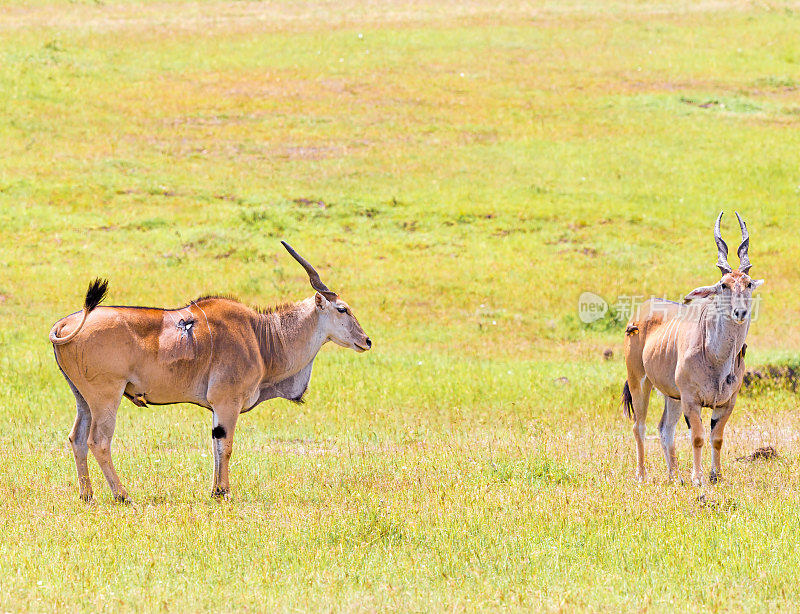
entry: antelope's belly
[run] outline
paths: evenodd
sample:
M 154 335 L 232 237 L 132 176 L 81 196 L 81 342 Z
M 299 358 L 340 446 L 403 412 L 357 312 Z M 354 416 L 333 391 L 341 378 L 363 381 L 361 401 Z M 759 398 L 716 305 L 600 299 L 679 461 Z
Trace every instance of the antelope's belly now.
M 644 360 L 645 373 L 648 379 L 658 391 L 667 396 L 674 398 L 680 398 L 680 393 L 675 380 L 675 371 L 672 369 L 661 360 Z
M 134 400 L 135 404 L 169 404 L 185 402 L 207 406 L 204 387 L 200 385 L 192 378 L 185 375 L 181 377 L 174 377 L 170 374 L 162 372 L 156 375 L 146 373 L 142 376 L 131 374 L 130 380 L 126 386 L 125 393 Z

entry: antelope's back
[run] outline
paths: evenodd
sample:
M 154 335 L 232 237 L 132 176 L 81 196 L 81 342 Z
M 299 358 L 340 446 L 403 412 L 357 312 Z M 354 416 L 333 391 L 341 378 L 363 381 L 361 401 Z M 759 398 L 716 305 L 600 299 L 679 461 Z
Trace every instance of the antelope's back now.
M 54 346 L 61 368 L 72 378 L 72 372 L 77 366 L 86 371 L 88 375 L 96 371 L 114 372 L 127 369 L 131 358 L 150 352 L 157 352 L 160 333 L 164 310 L 155 308 L 119 307 L 99 306 L 88 314 L 83 327 L 77 336 L 70 342 L 63 345 Z M 57 323 L 59 336 L 63 336 L 73 331 L 79 325 L 83 312 L 77 312 L 66 317 Z
M 636 326 L 641 334 L 645 335 L 652 334 L 661 328 L 677 317 L 684 317 L 686 310 L 686 306 L 680 303 L 660 298 L 646 300 L 639 308 L 638 313 L 634 313 L 629 322 L 629 326 Z

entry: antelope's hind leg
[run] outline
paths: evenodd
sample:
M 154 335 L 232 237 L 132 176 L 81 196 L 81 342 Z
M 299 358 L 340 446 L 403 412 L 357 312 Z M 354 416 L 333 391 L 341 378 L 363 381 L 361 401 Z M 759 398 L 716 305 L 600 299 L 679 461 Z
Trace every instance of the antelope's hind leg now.
M 633 433 L 636 444 L 637 458 L 637 474 L 636 476 L 639 481 L 646 481 L 645 456 L 644 444 L 646 420 L 650 394 L 652 389 L 652 383 L 646 377 L 632 385 L 630 377 L 628 381 L 633 404 L 634 416 L 634 420 Z
M 67 380 L 72 390 L 76 400 L 76 418 L 69 436 L 69 440 L 74 455 L 79 485 L 79 492 L 80 498 L 87 502 L 92 499 L 93 493 L 88 468 L 88 439 L 91 422 L 91 413 L 87 402 L 71 382 Z
M 88 469 L 88 446 L 87 442 L 91 420 L 91 415 L 89 407 L 85 399 L 77 388 L 63 370 L 58 359 L 58 354 L 54 351 L 56 362 L 76 400 L 76 416 L 75 421 L 68 437 L 74 455 L 79 485 L 79 496 L 85 501 L 91 501 L 93 494 Z
M 121 399 L 124 386 L 120 386 L 118 390 L 111 394 L 103 395 L 102 399 L 93 399 L 89 401 L 89 405 L 91 413 L 91 425 L 89 429 L 88 446 L 95 457 L 109 485 L 116 500 L 122 502 L 129 502 L 128 494 L 121 481 L 114 467 L 111 454 L 111 445 L 115 428 L 117 411 Z
M 659 425 L 659 434 L 667 468 L 667 480 L 671 481 L 679 476 L 675 446 L 675 434 L 676 426 L 682 414 L 681 405 L 680 401 L 666 396 L 664 410 Z

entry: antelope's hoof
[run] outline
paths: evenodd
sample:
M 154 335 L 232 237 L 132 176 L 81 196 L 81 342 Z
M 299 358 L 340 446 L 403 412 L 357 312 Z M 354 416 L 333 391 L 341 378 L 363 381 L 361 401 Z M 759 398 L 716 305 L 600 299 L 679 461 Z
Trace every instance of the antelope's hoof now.
M 698 488 L 702 487 L 703 483 L 702 481 L 702 477 L 694 476 L 692 478 L 692 484 L 693 486 Z
M 715 484 L 719 483 L 722 479 L 722 474 L 714 471 L 712 471 L 709 475 L 709 481 L 711 484 Z
M 93 500 L 93 493 L 90 491 L 82 493 L 79 494 L 79 498 L 86 503 L 91 503 Z
M 131 499 L 129 498 L 127 494 L 118 494 L 113 496 L 116 503 L 122 504 L 124 505 L 128 505 L 132 503 Z
M 216 487 L 218 488 L 213 489 L 212 494 L 212 498 L 220 500 L 230 500 L 230 490 L 227 488 Z

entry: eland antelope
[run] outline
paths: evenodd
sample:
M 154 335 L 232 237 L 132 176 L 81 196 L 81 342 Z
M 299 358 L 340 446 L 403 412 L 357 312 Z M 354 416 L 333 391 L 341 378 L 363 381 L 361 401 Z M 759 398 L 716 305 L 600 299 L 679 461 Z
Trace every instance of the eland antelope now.
M 362 353 L 373 345 L 348 305 L 322 282 L 316 270 L 284 241 L 286 250 L 305 268 L 316 295 L 302 301 L 261 310 L 251 308 L 231 298 L 214 296 L 200 298 L 179 309 L 118 306 L 98 307 L 107 292 L 107 281 L 95 280 L 88 288 L 83 310 L 58 320 L 49 332 L 56 360 L 76 399 L 77 415 L 69 438 L 74 454 L 81 498 L 89 501 L 93 494 L 86 460 L 91 449 L 116 499 L 124 501 L 129 497 L 112 464 L 111 445 L 119 403 L 124 395 L 138 406 L 192 403 L 211 410 L 213 423 L 211 432 L 214 463 L 213 496 L 226 496 L 229 492 L 228 470 L 237 418 L 265 400 L 280 397 L 300 403 L 309 384 L 314 358 L 327 340 Z
M 723 276 L 716 284 L 697 288 L 685 296 L 684 305 L 656 298 L 645 302 L 628 323 L 626 330 L 625 349 L 627 376 L 622 395 L 625 415 L 634 421 L 633 431 L 637 454 L 637 478 L 645 480 L 644 449 L 645 423 L 651 389 L 655 388 L 665 396 L 665 406 L 659 425 L 660 439 L 668 470 L 668 479 L 673 479 L 678 471 L 674 440 L 676 425 L 682 413 L 691 431 L 693 454 L 692 482 L 699 487 L 702 483 L 701 461 L 704 435 L 700 408 L 707 407 L 712 409 L 710 439 L 712 454 L 711 483 L 721 478 L 720 455 L 724 429 L 733 409 L 744 374 L 745 342 L 752 316 L 752 292 L 764 282 L 750 278 L 749 236 L 746 224 L 736 212 L 743 238 L 737 252 L 741 263 L 736 271 L 727 262 L 728 247 L 720 235 L 721 212 L 713 229 L 718 251 L 718 263 Z

